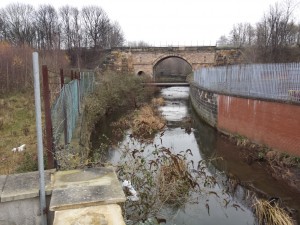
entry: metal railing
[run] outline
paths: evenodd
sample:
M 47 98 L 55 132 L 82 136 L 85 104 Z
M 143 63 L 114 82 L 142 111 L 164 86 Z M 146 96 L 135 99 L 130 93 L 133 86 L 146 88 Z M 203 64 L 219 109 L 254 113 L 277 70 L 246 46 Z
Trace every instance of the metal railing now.
M 210 90 L 227 94 L 251 97 L 255 97 L 269 99 L 289 101 L 296 102 L 300 102 L 300 63 L 288 63 L 286 64 L 252 64 L 250 65 L 246 64 L 230 66 L 217 67 L 203 68 L 194 72 L 194 80 L 199 86 Z

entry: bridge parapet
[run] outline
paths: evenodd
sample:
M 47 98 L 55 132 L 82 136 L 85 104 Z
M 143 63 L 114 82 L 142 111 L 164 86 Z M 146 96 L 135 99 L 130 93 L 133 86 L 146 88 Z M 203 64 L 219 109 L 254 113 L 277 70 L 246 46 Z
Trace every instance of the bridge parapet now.
M 241 63 L 242 59 L 242 55 L 239 48 L 219 48 L 215 46 L 181 46 L 175 47 L 169 46 L 171 47 L 120 47 L 111 49 L 111 54 L 107 57 L 111 60 L 107 60 L 109 63 L 109 68 L 120 73 L 126 74 L 124 73 L 144 74 L 153 77 L 154 73 L 154 68 L 156 64 L 163 60 L 167 58 L 173 57 L 180 58 L 184 60 L 191 65 L 192 69 L 195 70 L 204 67 L 216 66 Z

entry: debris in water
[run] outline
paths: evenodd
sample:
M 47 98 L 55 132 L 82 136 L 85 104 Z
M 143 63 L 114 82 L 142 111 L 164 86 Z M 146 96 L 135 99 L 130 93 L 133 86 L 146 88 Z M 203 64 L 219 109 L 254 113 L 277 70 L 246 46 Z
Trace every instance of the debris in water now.
M 209 204 L 207 202 L 205 205 L 207 209 L 208 215 L 210 215 L 210 211 Z
M 130 196 L 128 196 L 127 199 L 131 201 L 138 201 L 139 199 L 140 198 L 136 195 L 138 194 L 134 188 L 132 186 L 130 181 L 124 180 L 122 184 L 122 188 L 124 189 L 132 195 Z

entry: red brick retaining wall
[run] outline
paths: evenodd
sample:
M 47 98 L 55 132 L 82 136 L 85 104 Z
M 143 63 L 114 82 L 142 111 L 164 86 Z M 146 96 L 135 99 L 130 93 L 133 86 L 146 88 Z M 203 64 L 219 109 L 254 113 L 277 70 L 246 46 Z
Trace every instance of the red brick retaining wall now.
M 218 95 L 218 110 L 217 127 L 222 131 L 229 133 L 245 136 L 251 140 L 260 144 L 265 144 L 270 147 L 286 152 L 290 154 L 300 156 L 300 106 L 276 102 L 272 102 L 227 96 L 223 95 Z

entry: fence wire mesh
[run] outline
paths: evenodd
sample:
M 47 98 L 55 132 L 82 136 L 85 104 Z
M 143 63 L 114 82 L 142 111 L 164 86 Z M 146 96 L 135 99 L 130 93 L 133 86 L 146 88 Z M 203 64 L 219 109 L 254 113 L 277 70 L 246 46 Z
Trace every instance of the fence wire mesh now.
M 300 102 L 300 63 L 290 63 L 286 64 L 265 64 L 239 65 L 219 67 L 203 68 L 194 72 L 194 80 L 199 86 L 213 91 L 249 97 L 255 97 L 296 102 Z
M 61 138 L 64 137 L 64 143 L 66 144 L 70 143 L 74 131 L 79 117 L 81 108 L 80 106 L 81 102 L 87 94 L 92 92 L 94 88 L 95 78 L 93 72 L 80 72 L 80 80 L 73 80 L 68 83 L 64 85 L 55 101 L 53 103 L 51 109 L 51 115 L 53 131 L 53 143 L 56 145 L 61 143 Z

